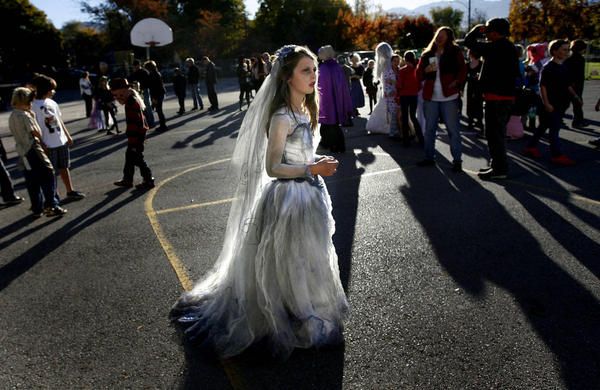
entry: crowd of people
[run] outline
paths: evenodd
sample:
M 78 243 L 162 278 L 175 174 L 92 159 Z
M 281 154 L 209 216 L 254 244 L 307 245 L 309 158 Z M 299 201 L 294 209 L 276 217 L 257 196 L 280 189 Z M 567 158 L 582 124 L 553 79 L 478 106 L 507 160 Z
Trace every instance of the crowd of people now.
M 436 162 L 436 140 L 440 123 L 444 124 L 449 140 L 453 171 L 462 172 L 462 130 L 486 139 L 489 152 L 489 166 L 480 169 L 479 178 L 486 180 L 506 179 L 509 169 L 506 150 L 506 138 L 522 138 L 525 129 L 532 134 L 522 154 L 537 159 L 542 157 L 538 141 L 549 129 L 550 159 L 555 165 L 569 166 L 576 162 L 561 151 L 559 132 L 568 106 L 573 106 L 572 128 L 586 127 L 582 106 L 586 43 L 582 40 L 555 40 L 549 43 L 531 44 L 526 49 L 509 41 L 510 25 L 506 19 L 495 18 L 470 30 L 463 41 L 466 51 L 456 43 L 454 31 L 448 27 L 440 27 L 419 57 L 416 50 L 396 51 L 385 41 L 377 45 L 374 58 L 364 61 L 357 52 L 347 56 L 338 56 L 329 44 L 318 49 L 318 73 L 320 149 L 336 153 L 345 152 L 344 126 L 351 126 L 368 99 L 369 109 L 366 130 L 371 133 L 383 133 L 409 147 L 416 141 L 423 150 L 423 159 L 416 164 L 420 167 L 434 166 Z M 23 89 L 15 90 L 11 123 L 35 215 L 59 215 L 67 211 L 59 205 L 61 198 L 57 189 L 56 176 L 60 176 L 66 190 L 65 198 L 82 199 L 86 195 L 74 189 L 69 168 L 70 163 L 69 148 L 73 141 L 62 117 L 59 106 L 52 98 L 57 87 L 56 81 L 46 75 L 36 75 L 29 85 L 30 95 Z M 128 140 L 123 178 L 114 183 L 118 186 L 132 187 L 135 165 L 140 169 L 144 181 L 137 187 L 146 189 L 154 187 L 154 178 L 143 156 L 145 133 L 158 124 L 157 131 L 168 130 L 163 108 L 166 91 L 162 76 L 156 62 L 134 60 L 132 73 L 126 78 L 112 78 L 105 63 L 100 63 L 97 77 L 92 81 L 88 72 L 82 74 L 79 85 L 90 127 L 111 135 L 120 133 L 117 116 L 117 101 L 124 105 Z M 219 110 L 216 66 L 206 55 L 199 63 L 188 57 L 183 68 L 174 68 L 173 87 L 179 105 L 178 115 L 185 113 L 187 92 L 192 97 L 192 111 L 205 109 L 199 86 L 204 79 L 210 112 Z M 272 70 L 276 56 L 266 52 L 249 58 L 239 57 L 236 71 L 239 84 L 239 110 L 248 109 Z M 4 202 L 10 204 L 21 203 L 24 199 L 15 194 L 6 168 L 2 165 L 0 180 Z M 465 127 L 460 125 L 464 101 L 466 105 Z M 593 146 L 600 146 L 600 138 L 589 141 Z
M 435 166 L 438 125 L 443 123 L 449 137 L 453 171 L 462 172 L 461 99 L 466 85 L 467 129 L 478 129 L 487 140 L 491 164 L 478 172 L 482 180 L 506 179 L 509 169 L 506 148 L 507 127 L 512 118 L 532 126 L 533 134 L 523 154 L 533 158 L 542 157 L 538 147 L 540 137 L 550 128 L 551 162 L 565 167 L 574 163 L 561 150 L 558 134 L 566 108 L 574 104 L 573 127 L 586 125 L 581 111 L 583 85 L 579 82 L 581 42 L 556 39 L 548 44 L 549 60 L 543 64 L 531 47 L 528 64 L 521 63 L 519 49 L 509 40 L 510 26 L 506 19 L 495 18 L 470 30 L 464 39 L 468 54 L 457 45 L 453 29 L 441 26 L 419 57 L 411 50 L 398 54 L 386 41 L 376 45 L 375 58 L 364 65 L 358 53 L 351 55 L 348 62 L 337 57 L 332 45 L 321 46 L 316 55 L 304 46 L 286 45 L 273 54 L 239 59 L 237 72 L 240 89 L 239 108 L 248 107 L 239 130 L 229 173 L 236 187 L 228 219 L 223 247 L 214 268 L 178 299 L 170 313 L 170 319 L 183 326 L 187 337 L 203 339 L 223 358 L 233 357 L 259 341 L 266 341 L 276 355 L 288 357 L 295 348 L 318 347 L 340 343 L 349 305 L 341 282 L 336 252 L 332 239 L 335 229 L 331 200 L 323 177 L 336 175 L 339 160 L 321 152 L 343 153 L 346 148 L 342 126 L 351 126 L 369 97 L 368 131 L 385 134 L 409 147 L 416 140 L 424 152 L 418 167 Z M 70 172 L 69 146 L 74 143 L 53 96 L 58 83 L 46 75 L 37 75 L 28 86 L 14 89 L 9 123 L 35 215 L 59 216 L 65 214 L 57 188 L 57 173 L 61 178 L 68 198 L 83 199 L 86 195 L 75 190 Z M 155 61 L 135 61 L 130 77 L 111 77 L 103 66 L 94 86 L 86 72 L 79 83 L 90 125 L 108 133 L 119 132 L 116 101 L 124 107 L 127 142 L 123 175 L 114 186 L 133 188 L 135 168 L 139 168 L 143 181 L 135 187 L 144 191 L 155 187 L 155 180 L 143 154 L 147 131 L 155 125 L 154 112 L 158 115 L 158 131 L 168 130 L 163 109 L 166 88 Z M 181 115 L 185 112 L 186 91 L 191 91 L 193 111 L 205 109 L 198 87 L 202 75 L 193 57 L 185 60 L 187 71 L 176 68 L 173 83 Z M 206 56 L 202 60 L 210 112 L 219 110 L 215 64 Z M 3 152 L 0 174 L 3 201 L 14 205 L 24 200 L 15 194 L 3 161 L 7 158 Z M 313 136 L 319 127 L 321 137 L 318 154 Z
M 588 124 L 583 116 L 582 101 L 585 61 L 582 55 L 586 47 L 585 41 L 578 39 L 568 41 L 559 39 L 546 44 L 532 44 L 526 48 L 527 58 L 523 59 L 525 48 L 510 41 L 510 23 L 504 18 L 492 18 L 485 24 L 475 26 L 463 39 L 466 51 L 457 44 L 453 30 L 447 27 L 440 27 L 418 59 L 413 49 L 400 53 L 383 41 L 375 49 L 375 60 L 368 60 L 366 70 L 361 63 L 357 53 L 350 56 L 351 67 L 340 62 L 339 67 L 349 75 L 348 87 L 352 100 L 352 116 L 359 116 L 358 109 L 364 106 L 364 93 L 369 97 L 369 115 L 366 128 L 370 133 L 382 133 L 401 141 L 407 148 L 415 139 L 424 151 L 424 158 L 417 165 L 421 167 L 435 166 L 435 142 L 439 127 L 442 122 L 449 137 L 454 172 L 462 172 L 461 121 L 464 101 L 466 101 L 466 132 L 487 139 L 490 165 L 480 170 L 479 177 L 485 180 L 497 180 L 507 178 L 509 167 L 506 155 L 506 139 L 523 138 L 525 129 L 533 134 L 522 154 L 532 158 L 541 158 L 542 154 L 538 147 L 538 140 L 549 130 L 550 148 L 550 160 L 554 165 L 567 166 L 575 165 L 575 161 L 564 154 L 560 146 L 559 133 L 566 109 L 572 104 L 573 110 L 572 128 L 581 128 Z M 591 139 L 590 144 L 595 145 L 600 141 Z M 361 78 L 364 89 L 359 86 Z
M 81 200 L 86 195 L 74 189 L 70 172 L 70 150 L 73 140 L 63 120 L 59 105 L 52 99 L 58 86 L 55 80 L 43 74 L 36 74 L 28 84 L 13 91 L 12 103 L 13 111 L 10 116 L 9 127 L 16 141 L 16 149 L 19 155 L 19 165 L 23 169 L 34 217 L 64 215 L 68 211 L 60 205 L 66 200 Z M 128 140 L 122 179 L 115 182 L 115 186 L 132 187 L 135 166 L 139 167 L 143 180 L 136 188 L 149 189 L 154 187 L 154 179 L 143 155 L 146 132 L 155 126 L 157 131 L 168 131 L 167 121 L 163 109 L 166 90 L 162 75 L 155 61 L 133 60 L 131 74 L 126 78 L 114 77 L 110 74 L 108 64 L 100 62 L 97 76 L 92 80 L 89 72 L 84 71 L 79 81 L 79 90 L 84 103 L 85 115 L 89 120 L 88 127 L 110 135 L 121 133 L 117 116 L 117 101 L 125 108 L 126 135 Z M 217 76 L 214 63 L 206 56 L 201 59 L 202 72 L 192 57 L 185 60 L 187 71 L 176 68 L 173 82 L 174 90 L 179 102 L 179 114 L 184 114 L 186 91 L 190 91 L 193 104 L 192 110 L 204 109 L 199 87 L 200 80 L 204 79 L 211 112 L 219 111 L 218 95 L 216 90 Z M 2 146 L 2 166 L 0 172 L 1 195 L 6 205 L 21 203 L 25 199 L 15 194 L 10 176 L 5 166 L 6 154 Z M 57 188 L 56 176 L 61 178 L 66 190 L 62 198 Z

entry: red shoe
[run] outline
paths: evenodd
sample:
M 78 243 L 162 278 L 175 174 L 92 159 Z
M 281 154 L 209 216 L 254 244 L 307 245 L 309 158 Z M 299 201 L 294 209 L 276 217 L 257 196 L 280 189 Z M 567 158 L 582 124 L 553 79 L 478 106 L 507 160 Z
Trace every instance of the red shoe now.
M 575 165 L 575 161 L 571 159 L 565 155 L 559 155 L 559 156 L 551 158 L 551 162 L 554 164 L 564 166 L 571 166 Z
M 526 147 L 522 152 L 523 155 L 534 158 L 541 158 L 541 153 L 537 147 Z

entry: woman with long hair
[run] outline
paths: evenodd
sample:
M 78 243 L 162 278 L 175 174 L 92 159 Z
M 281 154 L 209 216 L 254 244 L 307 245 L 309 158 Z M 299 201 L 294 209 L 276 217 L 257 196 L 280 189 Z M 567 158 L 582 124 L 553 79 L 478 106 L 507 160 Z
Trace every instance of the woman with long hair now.
M 388 134 L 389 137 L 394 138 L 398 135 L 397 116 L 396 87 L 396 72 L 392 65 L 392 58 L 394 54 L 392 47 L 387 42 L 382 42 L 377 45 L 376 50 L 374 79 L 376 83 L 380 83 L 382 88 L 376 105 L 366 124 L 366 130 L 372 133 L 377 133 Z
M 450 139 L 450 147 L 453 160 L 453 171 L 462 173 L 462 159 L 459 117 L 459 94 L 466 80 L 467 68 L 462 51 L 455 42 L 454 31 L 448 27 L 440 27 L 419 60 L 416 71 L 419 80 L 424 80 L 423 90 L 424 108 L 426 123 L 424 138 L 425 159 L 419 162 L 417 166 L 435 166 L 435 142 L 438 119 L 442 118 Z
M 318 124 L 317 65 L 316 56 L 305 47 L 289 45 L 279 49 L 272 69 L 243 120 L 232 159 L 232 179 L 238 184 L 229 216 L 223 247 L 214 267 L 192 290 L 183 294 L 171 311 L 170 318 L 186 327 L 185 334 L 192 339 L 202 339 L 222 357 L 234 356 L 260 340 L 266 341 L 277 355 L 286 357 L 296 348 L 306 348 L 341 342 L 342 320 L 347 310 L 347 303 L 340 279 L 336 253 L 332 241 L 334 230 L 329 194 L 321 177 L 335 174 L 339 162 L 332 157 L 314 155 L 313 136 Z

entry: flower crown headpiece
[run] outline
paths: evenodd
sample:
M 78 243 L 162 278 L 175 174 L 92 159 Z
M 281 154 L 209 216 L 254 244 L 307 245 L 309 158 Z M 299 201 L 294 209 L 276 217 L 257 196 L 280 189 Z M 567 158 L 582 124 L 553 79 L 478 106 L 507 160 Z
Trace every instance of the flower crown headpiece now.
M 292 53 L 295 52 L 296 45 L 285 45 L 276 52 L 277 59 L 282 63 L 287 56 Z

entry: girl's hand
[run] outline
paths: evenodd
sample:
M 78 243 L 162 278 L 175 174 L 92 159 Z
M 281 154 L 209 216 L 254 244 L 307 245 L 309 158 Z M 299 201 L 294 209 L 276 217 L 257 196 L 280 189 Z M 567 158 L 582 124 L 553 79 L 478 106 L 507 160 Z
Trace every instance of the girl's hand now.
M 551 104 L 547 103 L 545 105 L 544 103 L 545 110 L 550 113 L 554 111 L 554 107 Z
M 327 156 L 329 157 L 324 158 L 313 164 L 309 168 L 310 172 L 314 175 L 327 176 L 331 176 L 335 174 L 337 170 L 339 163 L 335 158 Z

